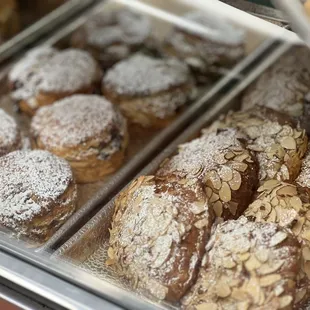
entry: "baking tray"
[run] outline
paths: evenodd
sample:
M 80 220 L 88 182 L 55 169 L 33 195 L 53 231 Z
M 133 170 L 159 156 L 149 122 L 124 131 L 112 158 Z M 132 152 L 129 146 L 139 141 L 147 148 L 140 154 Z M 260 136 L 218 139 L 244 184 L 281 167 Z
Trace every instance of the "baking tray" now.
M 146 293 L 139 291 L 134 291 L 122 277 L 118 275 L 110 268 L 105 265 L 107 257 L 109 230 L 114 209 L 114 204 L 115 196 L 107 205 L 103 206 L 101 210 L 83 227 L 51 256 L 52 260 L 62 260 L 71 264 L 95 276 L 103 281 L 107 285 L 115 286 L 123 290 L 130 292 L 138 298 L 142 298 L 162 309 L 178 309 L 178 307 L 164 302 L 159 303 Z M 214 105 L 210 108 L 181 134 L 173 141 L 136 176 L 154 174 L 163 161 L 177 152 L 178 145 L 187 142 L 193 138 L 198 136 L 201 130 L 212 123 L 218 116 L 231 110 L 240 108 L 240 102 L 239 97 L 244 89 L 250 85 L 250 84 L 282 55 L 290 49 L 289 45 L 282 45 L 249 72 L 245 78 L 241 81 L 226 94 Z M 114 297 L 102 292 L 105 298 L 117 302 Z M 118 300 L 122 306 L 126 306 L 126 302 Z
M 96 1 L 94 0 L 64 0 L 62 4 L 53 10 L 49 12 L 43 12 L 46 14 L 34 14 L 33 11 L 37 11 L 33 7 L 33 3 L 27 5 L 32 6 L 31 10 L 22 11 L 19 13 L 26 15 L 24 19 L 28 19 L 23 23 L 27 24 L 20 32 L 0 45 L 0 63 L 3 63 L 3 61 L 11 57 L 16 53 L 24 48 L 31 43 L 35 41 L 48 32 L 53 30 L 60 24 L 68 21 L 68 19 L 72 17 L 76 14 L 90 5 Z M 41 1 L 45 3 L 45 0 Z
M 209 103 L 222 92 L 225 92 L 229 85 L 235 81 L 243 78 L 243 73 L 250 64 L 256 61 L 259 56 L 267 54 L 276 46 L 280 44 L 272 40 L 267 40 L 264 44 L 252 37 L 251 45 L 248 41 L 247 48 L 250 55 L 234 67 L 227 75 L 222 78 L 210 88 L 210 85 L 201 89 L 199 99 L 192 103 L 179 118 L 166 128 L 162 130 L 143 130 L 136 126 L 129 126 L 130 136 L 135 138 L 130 142 L 124 164 L 120 170 L 106 178 L 105 181 L 89 184 L 78 185 L 78 190 L 79 194 L 78 201 L 78 207 L 76 213 L 56 232 L 52 238 L 43 245 L 29 244 L 29 246 L 33 247 L 38 251 L 50 250 L 56 248 L 65 241 L 93 216 L 103 204 L 110 200 L 128 180 L 134 176 L 139 170 L 165 146 L 201 112 L 206 104 Z M 47 45 L 62 48 L 68 47 L 69 38 L 73 31 L 88 20 L 89 17 L 98 12 L 104 10 L 112 9 L 122 4 L 112 1 L 105 3 L 100 3 L 73 22 L 59 31 L 39 46 Z M 10 62 L 0 73 L 2 80 L 0 86 L 0 106 L 15 117 L 23 131 L 27 134 L 29 129 L 29 118 L 21 114 L 17 114 L 8 93 L 6 78 L 9 68 L 14 64 Z M 159 22 L 159 18 L 152 15 L 151 19 L 154 23 L 154 28 L 159 40 L 162 35 L 164 30 L 169 31 L 171 26 L 168 22 L 170 18 L 177 17 L 158 10 L 157 7 L 155 16 L 162 14 L 166 20 Z M 145 12 L 152 11 L 152 8 L 147 5 L 142 5 Z M 3 230 L 5 234 L 10 234 L 8 230 Z M 173 4 L 180 10 L 179 4 Z M 131 2 L 127 2 L 127 6 L 131 6 Z M 181 18 L 176 22 L 182 22 Z M 255 51 L 251 52 L 251 46 Z M 188 10 L 186 6 L 182 9 Z M 258 44 L 260 48 L 256 48 Z

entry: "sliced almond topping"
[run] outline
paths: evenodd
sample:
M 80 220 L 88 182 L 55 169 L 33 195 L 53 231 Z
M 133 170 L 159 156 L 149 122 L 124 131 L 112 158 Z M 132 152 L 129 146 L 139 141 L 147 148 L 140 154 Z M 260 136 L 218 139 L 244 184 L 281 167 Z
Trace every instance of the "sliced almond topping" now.
M 309 247 L 304 247 L 302 251 L 303 257 L 305 261 L 310 261 L 310 251 Z
M 108 252 L 108 257 L 111 259 L 115 259 L 115 253 L 113 248 L 111 247 L 109 247 Z
M 206 187 L 206 195 L 208 199 L 212 196 L 213 192 L 211 188 L 210 187 Z
M 280 305 L 280 309 L 282 309 L 286 307 L 291 304 L 293 300 L 292 296 L 287 295 L 279 298 Z
M 295 186 L 291 185 L 286 185 L 288 186 L 281 187 L 281 188 L 277 190 L 277 195 L 280 196 L 297 196 L 297 191 Z
M 225 159 L 227 159 L 228 160 L 233 158 L 234 156 L 235 158 L 235 154 L 232 152 L 230 151 L 225 154 Z
M 232 298 L 239 301 L 243 301 L 249 298 L 248 293 L 247 295 L 246 291 L 242 290 L 243 289 L 234 288 L 231 295 Z
M 223 266 L 228 269 L 231 269 L 235 267 L 236 265 L 236 264 L 232 259 L 226 258 L 228 259 L 223 259 L 222 262 Z
M 222 203 L 219 201 L 217 201 L 213 206 L 214 211 L 216 216 L 219 217 L 223 216 L 222 215 L 223 209 Z
M 276 221 L 277 214 L 276 213 L 275 209 L 272 209 L 269 215 L 267 220 L 266 221 L 270 223 L 275 223 Z
M 210 180 L 212 183 L 213 187 L 217 190 L 219 190 L 220 189 L 222 184 L 220 178 L 216 172 L 214 171 L 212 171 L 212 174 L 210 176 Z
M 191 212 L 195 214 L 196 215 L 200 214 L 206 210 L 206 202 L 204 201 L 197 201 L 192 204 L 191 204 L 190 208 Z
M 279 204 L 279 201 L 277 197 L 274 197 L 271 201 L 272 206 L 275 206 Z
M 216 304 L 214 303 L 205 303 L 195 306 L 196 310 L 217 310 L 218 308 Z
M 292 229 L 293 233 L 297 236 L 299 236 L 299 235 L 302 230 L 303 224 L 304 226 L 305 219 L 306 218 L 302 217 L 298 219 L 296 223 Z
M 268 259 L 269 255 L 269 251 L 266 249 L 261 249 L 255 253 L 256 258 L 262 263 L 265 263 Z
M 254 270 L 258 268 L 262 265 L 260 261 L 256 259 L 256 257 L 254 255 L 250 255 L 252 256 L 245 262 L 245 266 L 248 271 L 250 271 Z
M 251 296 L 252 297 L 255 304 L 259 304 L 258 303 L 260 299 L 260 291 L 261 289 L 259 284 L 258 279 L 253 276 L 252 276 L 246 285 L 246 289 L 247 291 Z
M 241 162 L 242 162 L 249 157 L 249 154 L 248 153 L 244 153 L 240 155 L 239 155 L 234 158 L 234 161 Z
M 229 186 L 225 181 L 224 183 L 223 181 L 222 186 L 219 192 L 220 199 L 224 202 L 229 202 L 231 199 L 231 191 Z
M 249 259 L 250 255 L 251 254 L 247 252 L 245 253 L 239 254 L 238 257 L 240 260 L 241 261 L 247 261 Z
M 289 136 L 285 137 L 280 140 L 280 142 L 282 146 L 283 147 L 287 149 L 294 150 L 296 149 L 296 142 L 294 138 Z
M 229 203 L 229 209 L 231 213 L 231 214 L 235 216 L 237 211 L 238 205 L 239 204 L 232 201 Z
M 282 231 L 278 231 L 271 239 L 270 241 L 270 245 L 271 247 L 275 246 L 279 244 L 287 238 L 287 233 Z
M 262 287 L 266 287 L 271 285 L 280 280 L 281 280 L 281 276 L 278 274 L 270 274 L 272 275 L 267 275 L 261 278 L 260 279 L 260 284 Z
M 296 304 L 300 302 L 305 296 L 307 291 L 306 289 L 302 289 L 300 290 L 299 290 L 296 292 L 295 303 Z
M 193 225 L 199 229 L 201 229 L 206 226 L 208 225 L 208 220 L 206 219 L 202 219 L 198 221 Z
M 248 166 L 246 163 L 236 162 L 234 162 L 231 164 L 234 169 L 240 172 L 245 172 L 247 170 Z
M 219 171 L 219 175 L 222 180 L 226 182 L 230 181 L 233 177 L 233 170 L 230 168 L 226 166 L 222 166 L 222 167 Z
M 238 303 L 237 308 L 239 310 L 248 310 L 250 306 L 250 303 L 248 301 L 245 301 Z
M 218 195 L 215 193 L 214 192 L 210 198 L 209 202 L 212 203 L 217 202 L 215 201 L 219 200 L 219 195 Z
M 237 189 L 238 191 L 241 185 L 242 179 L 240 173 L 236 171 L 233 171 L 233 176 L 232 180 L 231 180 L 228 182 L 231 189 L 236 191 Z
M 265 300 L 265 295 L 263 290 L 260 290 L 260 294 L 259 298 L 258 305 L 261 306 L 264 304 Z
M 277 180 L 269 180 L 265 182 L 264 181 L 263 185 L 259 187 L 257 191 L 260 192 L 264 191 L 265 190 L 271 190 L 277 186 L 278 186 L 280 182 Z
M 282 285 L 279 285 L 275 287 L 274 292 L 276 296 L 280 296 L 284 291 L 284 289 Z
M 294 131 L 294 138 L 297 139 L 302 135 L 302 131 L 300 131 L 296 129 Z
M 302 202 L 300 198 L 296 196 L 292 197 L 291 197 L 289 201 L 290 201 L 291 206 L 296 210 L 299 211 L 302 207 Z
M 229 286 L 225 283 L 219 283 L 216 287 L 216 292 L 219 297 L 223 298 L 227 297 L 231 294 L 231 290 Z
M 310 241 L 310 230 L 308 231 L 306 231 L 302 233 L 302 238 L 307 240 Z
M 225 158 L 225 154 L 221 154 L 223 153 L 216 155 L 214 159 L 216 163 L 220 164 L 221 165 L 227 163 L 227 159 Z
M 281 261 L 276 263 L 271 266 L 267 264 L 263 264 L 258 270 L 258 273 L 262 275 L 266 275 L 272 273 L 273 273 L 279 270 L 284 263 L 284 261 Z

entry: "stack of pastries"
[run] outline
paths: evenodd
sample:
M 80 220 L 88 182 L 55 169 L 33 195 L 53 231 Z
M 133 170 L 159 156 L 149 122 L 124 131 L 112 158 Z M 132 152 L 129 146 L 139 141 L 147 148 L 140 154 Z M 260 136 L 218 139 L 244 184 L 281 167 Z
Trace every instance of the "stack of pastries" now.
M 307 92 L 306 80 L 310 71 L 304 66 L 289 69 L 297 73 L 290 78 L 276 82 L 276 73 L 281 68 L 276 65 L 262 75 L 284 90 L 286 85 L 294 85 L 286 90 L 292 97 L 272 96 L 263 86 L 269 82 L 260 77 L 245 93 L 242 99 L 243 111 L 230 112 L 222 116 L 207 128 L 203 129 L 200 137 L 179 146 L 177 153 L 164 161 L 153 175 L 139 177 L 116 197 L 110 234 L 107 265 L 119 272 L 137 288 L 152 295 L 160 300 L 167 300 L 184 309 L 195 310 L 247 310 L 304 309 L 310 299 L 310 152 L 307 133 L 300 118 L 305 103 L 302 99 Z M 286 55 L 284 59 L 289 67 L 295 63 Z M 278 103 L 286 113 L 279 112 Z M 293 98 L 300 98 L 301 108 L 298 103 Z M 274 95 L 280 90 L 272 89 Z M 289 71 L 282 68 L 286 75 Z
M 11 70 L 7 76 L 12 99 L 20 111 L 30 117 L 30 138 L 33 151 L 29 147 L 25 149 L 24 136 L 13 118 L 0 110 L 0 207 L 0 225 L 12 230 L 18 237 L 28 237 L 33 241 L 41 243 L 47 240 L 56 230 L 75 210 L 77 202 L 78 184 L 97 182 L 103 180 L 121 166 L 124 160 L 129 142 L 130 128 L 127 123 L 138 125 L 143 133 L 143 127 L 159 129 L 167 126 L 177 117 L 196 94 L 196 82 L 195 73 L 189 65 L 184 62 L 182 53 L 177 51 L 170 55 L 160 52 L 163 48 L 158 46 L 158 52 L 155 57 L 148 48 L 152 32 L 150 18 L 132 11 L 122 9 L 114 11 L 99 13 L 74 32 L 70 41 L 72 47 L 64 50 L 46 46 L 29 51 Z M 219 43 L 215 46 L 204 38 L 199 38 L 199 44 L 194 48 L 196 52 L 212 44 L 212 51 L 222 53 L 222 47 Z M 188 194 L 195 194 L 202 199 L 207 199 L 202 189 L 194 185 L 189 187 L 184 184 L 179 188 L 188 190 Z M 250 171 L 244 172 L 244 178 L 253 178 L 256 167 L 249 153 Z M 206 213 L 205 217 L 197 213 L 197 218 L 208 219 L 211 228 L 213 214 Z M 4 1 L 0 6 L 0 14 L 3 5 L 13 8 L 14 1 Z M 233 61 L 237 61 L 243 50 L 242 43 L 237 49 L 236 56 Z M 202 249 L 193 247 L 193 252 L 201 256 Z M 209 233 L 206 229 L 203 235 L 201 241 L 205 240 Z M 183 199 L 186 207 L 186 197 L 181 195 L 178 199 Z M 174 294 L 180 296 L 179 290 L 176 286 Z M 195 218 L 188 214 L 194 224 Z M 189 241 L 194 237 L 189 234 Z

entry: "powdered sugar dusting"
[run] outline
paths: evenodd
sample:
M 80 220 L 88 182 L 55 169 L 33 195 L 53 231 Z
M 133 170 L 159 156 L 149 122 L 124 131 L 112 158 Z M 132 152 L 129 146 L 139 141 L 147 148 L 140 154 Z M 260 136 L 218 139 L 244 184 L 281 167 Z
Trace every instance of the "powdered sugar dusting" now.
M 127 10 L 119 10 L 112 12 L 103 12 L 95 15 L 84 27 L 86 31 L 86 40 L 92 45 L 99 48 L 106 48 L 113 44 L 119 44 L 123 43 L 128 44 L 140 44 L 148 37 L 151 28 L 149 18 L 146 16 Z
M 310 145 L 308 145 L 308 149 L 305 157 L 302 162 L 302 165 L 300 173 L 296 180 L 297 183 L 301 186 L 310 188 Z
M 0 158 L 0 223 L 9 228 L 17 229 L 19 223 L 25 222 L 30 220 L 35 216 L 41 213 L 43 209 L 48 209 L 49 205 L 57 200 L 66 190 L 73 179 L 71 169 L 69 165 L 66 161 L 55 156 L 45 151 L 38 150 L 34 151 L 16 151 Z
M 32 121 L 31 127 L 33 135 L 41 140 L 45 145 L 53 147 L 63 146 L 66 147 L 73 147 L 86 142 L 90 139 L 98 139 L 98 141 L 107 143 L 112 139 L 111 132 L 114 124 L 117 124 L 119 115 L 115 110 L 112 104 L 104 98 L 96 95 L 75 95 L 59 101 L 52 105 L 41 108 L 34 117 Z
M 165 60 L 157 59 L 140 54 L 137 54 L 128 59 L 120 62 L 110 69 L 105 76 L 103 82 L 105 88 L 120 95 L 137 96 L 154 94 L 158 92 L 165 91 L 172 87 L 181 86 L 191 80 L 190 77 L 189 71 L 186 65 L 175 59 L 167 59 Z
M 206 172 L 213 168 L 216 164 L 216 157 L 227 150 L 230 146 L 241 146 L 241 143 L 238 139 L 238 130 L 231 128 L 229 128 L 222 131 L 209 133 L 182 145 L 179 148 L 179 153 L 170 159 L 170 161 L 163 168 L 164 172 L 167 173 L 179 172 L 192 178 L 196 172 L 202 169 Z
M 15 91 L 12 92 L 12 97 L 16 100 L 26 100 L 31 99 L 41 92 L 50 92 L 71 93 L 90 86 L 98 77 L 97 65 L 93 58 L 86 52 L 74 49 L 68 49 L 63 51 L 47 53 L 43 56 L 35 57 L 41 53 L 32 54 L 27 57 L 12 70 L 10 77 L 15 83 Z M 25 65 L 30 60 L 30 65 Z
M 15 120 L 1 109 L 0 110 L 0 156 L 4 155 L 8 152 L 15 150 L 17 146 L 17 148 L 21 148 L 21 139 L 20 132 L 16 123 Z

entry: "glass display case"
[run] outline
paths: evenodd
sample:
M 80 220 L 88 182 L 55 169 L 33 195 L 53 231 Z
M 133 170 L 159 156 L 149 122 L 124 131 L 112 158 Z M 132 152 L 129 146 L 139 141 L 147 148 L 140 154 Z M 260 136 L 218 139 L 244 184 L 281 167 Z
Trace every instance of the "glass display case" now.
M 31 159 L 31 165 L 14 152 L 0 157 L 0 266 L 0 297 L 24 309 L 142 309 L 181 309 L 179 300 L 170 301 L 162 300 L 128 280 L 121 271 L 110 267 L 113 254 L 109 248 L 109 233 L 113 219 L 115 197 L 137 176 L 154 174 L 164 160 L 177 152 L 178 145 L 188 142 L 220 115 L 230 110 L 240 110 L 240 99 L 246 89 L 287 53 L 292 53 L 292 45 L 303 45 L 294 33 L 218 1 L 158 1 L 148 0 L 134 1 L 117 0 L 98 2 L 33 48 L 43 50 L 57 49 L 59 53 L 69 48 L 82 48 L 96 59 L 105 78 L 122 63 L 123 68 L 116 78 L 118 84 L 125 80 L 125 87 L 133 85 L 135 89 L 153 82 L 156 90 L 168 78 L 167 86 L 179 79 L 184 69 L 191 78 L 185 86 L 186 103 L 180 103 L 173 117 L 160 128 L 152 128 L 134 124 L 139 108 L 133 113 L 122 110 L 128 119 L 129 142 L 121 165 L 106 177 L 91 183 L 83 182 L 76 185 L 73 177 L 69 180 L 75 186 L 69 189 L 68 176 L 62 176 L 69 168 L 55 172 L 57 163 L 40 166 L 46 158 Z M 24 135 L 30 139 L 33 147 L 44 149 L 35 136 L 33 121 L 26 115 L 21 104 L 18 112 L 10 94 L 26 86 L 17 83 L 7 86 L 12 76 L 12 70 L 27 57 L 26 52 L 18 55 L 9 63 L 3 64 L 1 75 L 0 108 L 14 119 Z M 183 70 L 170 82 L 166 62 L 172 58 Z M 71 189 L 70 203 L 74 205 L 68 214 L 60 216 L 56 214 L 70 199 L 66 196 Z M 43 64 L 39 62 L 24 83 L 29 82 Z M 142 94 L 135 102 L 143 100 L 153 92 L 153 88 Z M 132 68 L 128 62 L 138 55 L 139 59 Z M 69 161 L 76 177 L 74 161 L 56 153 Z M 74 134 L 75 128 L 70 127 L 66 138 Z M 164 97 L 160 97 L 155 108 L 160 108 Z M 105 87 L 103 83 L 101 90 L 95 89 L 96 97 Z M 24 67 L 19 67 L 19 78 L 24 72 Z M 126 103 L 133 99 L 130 95 L 126 97 Z M 22 150 L 28 154 L 39 151 Z M 156 65 L 142 67 L 149 62 Z M 152 97 L 150 101 L 150 106 L 156 100 Z M 86 65 L 84 69 L 85 77 L 88 69 Z M 156 72 L 163 65 L 163 71 Z M 87 174 L 87 167 L 82 174 Z

